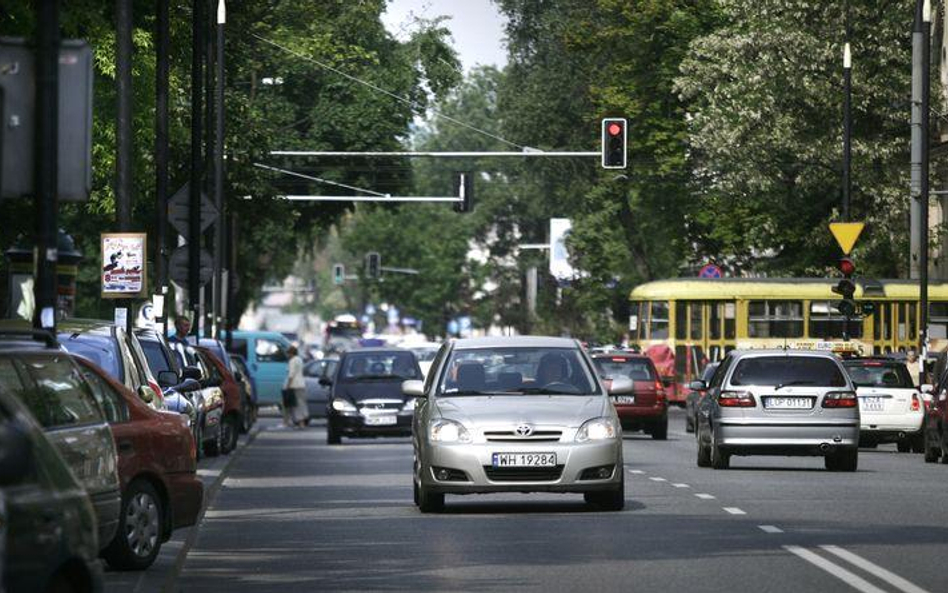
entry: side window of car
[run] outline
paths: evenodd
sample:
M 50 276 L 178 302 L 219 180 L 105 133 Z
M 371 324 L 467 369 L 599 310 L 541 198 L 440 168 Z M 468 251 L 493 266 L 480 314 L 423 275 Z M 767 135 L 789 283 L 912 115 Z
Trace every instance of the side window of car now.
M 440 372 L 439 368 L 443 362 L 449 349 L 449 345 L 446 341 L 441 347 L 433 360 L 424 384 L 424 389 L 425 393 L 429 393 L 430 389 L 434 383 L 436 375 Z
M 262 338 L 257 338 L 255 346 L 255 352 L 258 362 L 286 362 L 288 359 L 284 346 L 280 343 L 273 340 Z
M 129 421 L 129 412 L 127 404 L 122 396 L 98 374 L 90 369 L 83 368 L 83 373 L 87 381 L 96 400 L 106 416 L 106 420 L 110 423 L 120 423 Z
M 709 384 L 709 389 L 717 389 L 722 386 L 725 376 L 733 361 L 733 357 L 727 355 L 718 367 L 713 375 Z
M 22 399 L 44 428 L 52 428 L 101 422 L 103 418 L 89 387 L 72 361 L 63 355 L 24 359 L 24 364 L 35 385 L 24 389 Z

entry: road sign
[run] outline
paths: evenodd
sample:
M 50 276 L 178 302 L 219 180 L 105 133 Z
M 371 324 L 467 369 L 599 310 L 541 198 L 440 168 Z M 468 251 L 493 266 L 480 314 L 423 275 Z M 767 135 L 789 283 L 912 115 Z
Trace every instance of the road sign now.
M 173 251 L 169 260 L 169 274 L 172 280 L 181 286 L 188 286 L 189 278 L 188 272 L 189 268 L 188 246 L 182 246 L 177 248 Z M 199 281 L 200 285 L 206 284 L 211 280 L 213 273 L 213 259 L 207 250 L 201 248 L 200 255 L 200 264 Z
M 189 183 L 185 183 L 171 198 L 168 203 L 168 222 L 185 238 L 189 237 L 190 199 Z M 216 222 L 218 214 L 216 206 L 207 197 L 202 190 L 201 195 L 201 229 L 202 233 Z
M 715 264 L 710 263 L 705 265 L 699 270 L 698 275 L 699 278 L 723 278 L 723 271 L 720 267 Z
M 844 254 L 849 255 L 860 235 L 865 225 L 861 222 L 837 222 L 829 224 L 830 230 Z

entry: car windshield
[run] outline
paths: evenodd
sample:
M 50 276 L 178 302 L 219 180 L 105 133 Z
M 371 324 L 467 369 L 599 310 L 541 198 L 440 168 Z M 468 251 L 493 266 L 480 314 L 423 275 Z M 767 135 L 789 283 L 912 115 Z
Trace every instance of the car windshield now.
M 152 372 L 156 374 L 166 371 L 174 371 L 161 346 L 161 344 L 155 341 L 143 339 L 139 341 L 144 352 L 149 366 Z
M 845 364 L 846 368 L 854 384 L 861 387 L 914 388 L 914 383 L 905 365 L 876 362 L 857 362 Z
M 763 356 L 742 358 L 738 361 L 729 383 L 734 386 L 748 385 L 784 387 L 793 385 L 843 387 L 847 385 L 846 380 L 837 363 L 832 359 L 813 356 Z
M 123 378 L 122 365 L 116 342 L 109 337 L 90 334 L 60 333 L 58 339 L 68 352 L 85 357 L 107 372 L 110 376 L 122 382 Z
M 611 378 L 625 376 L 630 378 L 634 381 L 654 381 L 656 377 L 652 370 L 652 366 L 648 360 L 619 357 L 607 358 L 598 357 L 593 359 L 600 377 Z
M 572 348 L 526 347 L 455 349 L 447 362 L 438 393 L 445 395 L 515 394 L 520 395 L 592 395 L 597 393 L 597 385 L 578 349 Z
M 395 351 L 391 352 L 359 352 L 349 353 L 343 362 L 343 367 L 339 378 L 343 382 L 351 382 L 375 380 L 392 380 L 419 379 L 421 376 L 412 354 L 407 351 Z

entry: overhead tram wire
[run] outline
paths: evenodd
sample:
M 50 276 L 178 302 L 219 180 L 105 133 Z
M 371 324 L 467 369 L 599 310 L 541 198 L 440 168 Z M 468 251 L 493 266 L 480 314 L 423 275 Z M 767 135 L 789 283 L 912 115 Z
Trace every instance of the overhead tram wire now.
M 296 51 L 283 45 L 252 32 L 251 36 L 263 42 L 289 54 L 312 63 L 316 65 L 367 87 L 408 105 L 414 107 L 414 102 L 407 98 L 396 94 L 370 82 L 357 77 L 307 55 Z M 429 110 L 432 115 L 496 140 L 520 150 L 526 150 L 527 146 L 515 143 L 502 137 L 447 115 L 441 113 L 434 109 Z
M 363 188 L 329 180 L 322 178 L 301 173 L 279 168 L 270 166 L 260 163 L 254 163 L 255 167 L 292 176 L 307 180 L 335 186 L 379 197 L 390 197 L 390 194 L 386 194 Z

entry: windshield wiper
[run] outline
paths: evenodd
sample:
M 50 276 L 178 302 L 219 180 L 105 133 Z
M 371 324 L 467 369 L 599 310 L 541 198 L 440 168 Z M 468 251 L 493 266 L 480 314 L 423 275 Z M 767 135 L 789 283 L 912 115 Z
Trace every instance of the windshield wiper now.
M 795 380 L 782 383 L 775 386 L 774 391 L 779 390 L 784 387 L 798 385 L 811 385 L 815 382 L 811 380 Z
M 530 388 L 523 388 L 514 393 L 520 393 L 528 395 L 584 395 L 576 391 L 566 391 L 544 388 L 546 387 L 534 387 Z
M 476 390 L 459 390 L 455 391 L 445 392 L 441 395 L 445 397 L 460 396 L 476 396 L 507 395 L 513 393 L 507 392 L 484 391 Z

